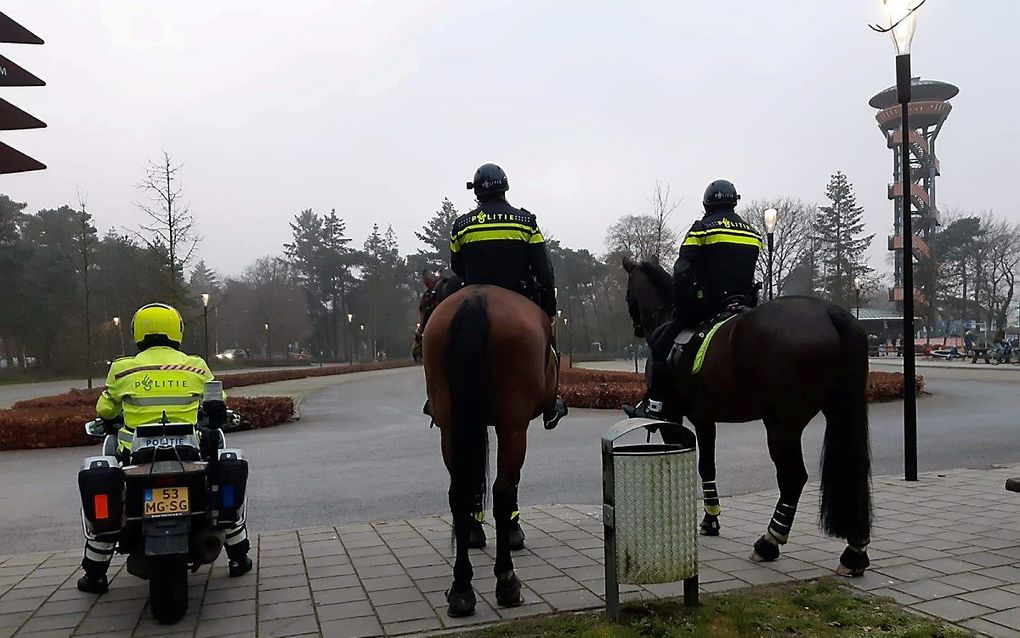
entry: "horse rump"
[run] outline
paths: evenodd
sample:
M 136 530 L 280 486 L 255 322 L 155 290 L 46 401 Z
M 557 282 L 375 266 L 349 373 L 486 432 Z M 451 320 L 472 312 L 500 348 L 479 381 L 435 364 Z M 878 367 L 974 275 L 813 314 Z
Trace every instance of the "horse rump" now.
M 871 472 L 867 401 L 868 347 L 866 334 L 849 313 L 841 308 L 832 305 L 827 312 L 840 340 L 839 374 L 833 388 L 822 409 L 826 419 L 822 457 L 820 521 L 824 532 L 855 544 L 869 540 L 872 521 Z

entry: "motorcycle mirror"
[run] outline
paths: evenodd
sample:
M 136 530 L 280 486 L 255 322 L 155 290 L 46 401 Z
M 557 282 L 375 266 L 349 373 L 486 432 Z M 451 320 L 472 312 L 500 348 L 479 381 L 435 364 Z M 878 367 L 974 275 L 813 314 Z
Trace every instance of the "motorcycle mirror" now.
M 100 419 L 87 422 L 84 426 L 85 434 L 90 437 L 97 438 L 101 438 L 105 437 L 107 433 L 105 424 Z
M 468 190 L 472 190 L 474 187 L 474 186 L 473 182 L 468 182 L 466 183 L 466 187 Z
M 241 414 L 228 410 L 226 420 L 221 429 L 225 431 L 232 431 L 238 429 L 242 423 L 242 419 Z

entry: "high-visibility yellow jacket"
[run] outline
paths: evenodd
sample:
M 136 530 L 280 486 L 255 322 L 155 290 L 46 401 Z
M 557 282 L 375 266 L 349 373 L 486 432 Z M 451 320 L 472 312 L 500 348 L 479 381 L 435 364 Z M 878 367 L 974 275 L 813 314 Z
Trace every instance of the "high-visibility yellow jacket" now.
M 119 433 L 119 450 L 129 450 L 135 426 L 161 422 L 164 412 L 170 422 L 195 423 L 204 392 L 204 383 L 214 378 L 206 362 L 200 357 L 188 355 L 170 347 L 157 346 L 148 348 L 134 356 L 117 359 L 112 363 L 106 382 L 106 388 L 99 398 L 96 408 L 98 415 L 105 419 L 114 419 L 123 412 L 124 424 Z

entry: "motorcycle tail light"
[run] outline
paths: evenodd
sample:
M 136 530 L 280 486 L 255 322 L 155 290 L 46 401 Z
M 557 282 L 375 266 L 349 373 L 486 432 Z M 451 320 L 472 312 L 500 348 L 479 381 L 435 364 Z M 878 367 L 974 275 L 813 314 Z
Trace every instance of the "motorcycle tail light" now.
M 94 497 L 94 502 L 95 516 L 96 520 L 105 520 L 109 518 L 108 495 L 104 493 L 105 494 L 96 494 Z

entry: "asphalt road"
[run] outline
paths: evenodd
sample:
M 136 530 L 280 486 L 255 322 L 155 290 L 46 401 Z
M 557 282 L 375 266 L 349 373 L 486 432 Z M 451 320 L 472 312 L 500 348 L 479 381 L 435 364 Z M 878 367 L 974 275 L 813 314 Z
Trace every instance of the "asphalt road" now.
M 337 385 L 320 390 L 303 400 L 301 422 L 261 431 L 228 436 L 231 447 L 242 447 L 253 468 L 249 492 L 249 519 L 252 529 L 265 531 L 343 522 L 388 520 L 446 511 L 447 476 L 438 450 L 438 430 L 429 430 L 427 418 L 419 414 L 425 387 L 420 367 L 349 376 Z M 919 401 L 920 469 L 927 470 L 986 466 L 1020 461 L 1020 375 L 1014 370 L 923 369 L 932 395 Z M 86 448 L 0 453 L 0 554 L 64 548 L 79 544 L 78 500 L 75 475 Z M 594 503 L 601 500 L 599 436 L 622 415 L 607 411 L 573 410 L 556 431 L 546 432 L 536 421 L 529 432 L 529 450 L 520 491 L 521 504 Z M 747 493 L 774 487 L 774 469 L 767 455 L 761 423 L 720 425 L 717 444 L 719 487 L 723 495 Z M 900 403 L 871 406 L 873 462 L 875 475 L 902 473 L 902 413 Z M 816 477 L 823 427 L 819 419 L 805 431 L 805 454 L 813 481 Z

